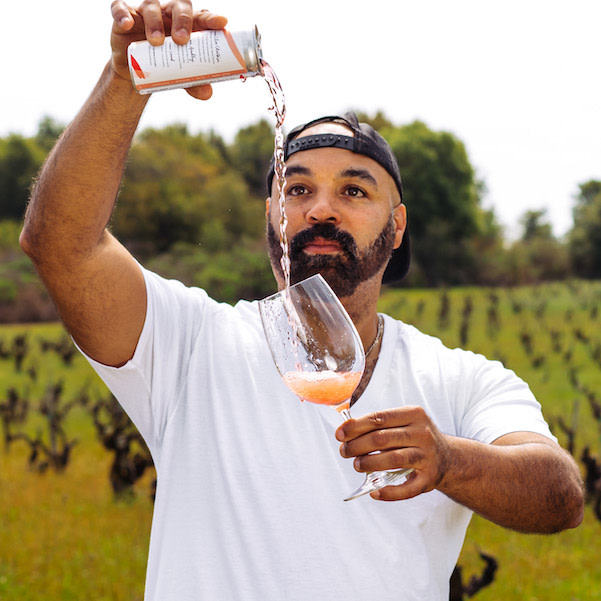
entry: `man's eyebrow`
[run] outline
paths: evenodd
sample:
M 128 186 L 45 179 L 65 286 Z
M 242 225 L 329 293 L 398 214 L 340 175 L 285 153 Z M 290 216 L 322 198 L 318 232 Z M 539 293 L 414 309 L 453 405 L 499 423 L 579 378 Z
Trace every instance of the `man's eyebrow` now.
M 357 178 L 362 179 L 368 182 L 377 188 L 378 184 L 376 179 L 367 169 L 357 168 L 351 168 L 346 169 L 340 173 L 340 177 Z
M 378 183 L 375 177 L 366 169 L 354 167 L 349 167 L 339 173 L 339 178 L 356 178 L 361 179 L 371 184 L 376 188 L 378 187 Z M 314 173 L 308 167 L 301 165 L 286 166 L 286 176 L 291 177 L 297 175 L 311 176 Z
M 300 165 L 293 165 L 286 168 L 286 173 L 285 171 L 286 176 L 303 175 L 310 176 L 312 173 L 310 169 L 304 166 Z

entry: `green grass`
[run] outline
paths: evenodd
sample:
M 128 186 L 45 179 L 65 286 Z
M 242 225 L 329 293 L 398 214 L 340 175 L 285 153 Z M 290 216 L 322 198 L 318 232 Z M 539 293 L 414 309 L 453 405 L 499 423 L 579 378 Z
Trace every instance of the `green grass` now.
M 98 442 L 88 412 L 78 408 L 70 413 L 65 425 L 68 438 L 79 438 L 68 469 L 60 475 L 50 470 L 42 474 L 28 468 L 26 443 L 14 442 L 8 452 L 0 445 L 0 522 L 3 528 L 0 549 L 0 600 L 8 601 L 89 599 L 119 601 L 142 600 L 146 557 L 152 509 L 149 493 L 150 473 L 136 487 L 137 495 L 128 501 L 115 502 L 108 477 L 111 456 Z M 601 282 L 576 282 L 505 290 L 453 289 L 447 291 L 449 308 L 446 320 L 440 318 L 443 292 L 428 290 L 388 290 L 381 296 L 380 309 L 441 338 L 448 346 L 458 346 L 467 331 L 466 346 L 493 358 L 499 358 L 530 383 L 562 444 L 567 438 L 556 426 L 560 415 L 576 429 L 576 456 L 587 443 L 597 455 L 601 450 L 600 427 L 593 418 L 586 392 L 601 393 Z M 478 550 L 494 556 L 500 564 L 494 584 L 477 594 L 478 601 L 601 601 L 601 525 L 588 507 L 581 527 L 554 536 L 533 536 L 510 532 L 477 517 L 471 522 L 461 558 L 465 579 L 483 570 Z M 18 334 L 26 331 L 31 350 L 20 373 L 15 372 L 13 359 L 0 359 L 0 403 L 11 386 L 28 395 L 34 407 L 49 386 L 63 379 L 65 403 L 86 389 L 92 398 L 106 395 L 106 389 L 79 354 L 68 367 L 54 352 L 41 353 L 41 339 L 59 340 L 63 334 L 59 324 L 0 327 L 0 342 L 7 349 Z M 498 297 L 498 328 L 492 328 L 490 319 L 491 293 Z M 25 426 L 32 433 L 47 427 L 43 419 L 35 415 Z M 472 302 L 466 328 L 462 327 L 468 296 Z M 528 353 L 523 340 L 527 340 L 532 348 Z
M 48 473 L 40 474 L 28 470 L 22 454 L 17 446 L 11 448 L 10 455 L 0 454 L 0 512 L 2 523 L 2 544 L 0 548 L 0 599 L 7 601 L 91 599 L 106 601 L 142 600 L 146 558 L 152 506 L 148 496 L 141 494 L 129 502 L 115 502 L 108 483 L 109 455 L 92 443 L 74 453 L 72 465 L 62 474 Z

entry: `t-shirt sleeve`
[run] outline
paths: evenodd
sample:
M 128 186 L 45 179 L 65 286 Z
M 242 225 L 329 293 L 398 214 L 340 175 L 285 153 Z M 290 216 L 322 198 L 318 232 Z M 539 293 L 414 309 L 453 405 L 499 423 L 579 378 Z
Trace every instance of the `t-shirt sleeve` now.
M 543 416 L 541 406 L 534 396 L 528 385 L 512 371 L 504 367 L 500 362 L 487 360 L 482 356 L 467 352 L 465 358 L 472 364 L 468 373 L 472 373 L 466 380 L 466 403 L 460 426 L 460 435 L 487 443 L 491 442 L 503 435 L 519 431 L 534 432 L 545 436 L 557 442 Z
M 133 358 L 124 365 L 118 368 L 107 366 L 87 357 L 89 362 L 123 407 L 144 438 L 156 462 L 158 457 L 164 429 L 178 402 L 182 384 L 185 380 L 189 368 L 191 352 L 196 342 L 208 305 L 213 302 L 203 290 L 196 288 L 188 288 L 174 280 L 167 280 L 143 268 L 147 292 L 147 311 L 143 328 Z

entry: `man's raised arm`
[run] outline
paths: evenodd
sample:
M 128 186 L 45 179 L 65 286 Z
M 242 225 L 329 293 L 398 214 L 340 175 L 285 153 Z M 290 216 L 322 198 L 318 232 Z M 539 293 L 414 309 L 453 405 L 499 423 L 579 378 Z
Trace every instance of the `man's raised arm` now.
M 127 68 L 126 49 L 130 42 L 146 38 L 156 45 L 163 43 L 166 31 L 179 43 L 186 43 L 192 30 L 224 28 L 227 19 L 205 11 L 194 13 L 189 2 L 175 0 L 162 10 L 158 0 L 145 0 L 137 10 L 119 0 L 112 3 L 113 25 L 111 38 L 112 56 L 92 93 L 79 113 L 60 138 L 44 164 L 33 190 L 20 240 L 22 248 L 30 257 L 49 291 L 68 330 L 83 350 L 93 358 L 108 365 L 121 365 L 132 357 L 145 319 L 146 293 L 142 274 L 136 261 L 106 229 L 118 192 L 129 148 L 148 98 L 140 96 L 133 89 Z M 210 85 L 187 90 L 191 95 L 203 99 L 211 97 Z

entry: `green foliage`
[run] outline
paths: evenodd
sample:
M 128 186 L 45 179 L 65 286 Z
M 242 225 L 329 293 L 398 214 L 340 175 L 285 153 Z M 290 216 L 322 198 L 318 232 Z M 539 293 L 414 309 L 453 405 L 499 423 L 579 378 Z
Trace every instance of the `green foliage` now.
M 520 239 L 511 245 L 507 254 L 508 282 L 526 284 L 562 280 L 570 277 L 570 259 L 567 246 L 559 242 L 552 234 L 552 226 L 546 219 L 546 210 L 532 210 L 524 213 L 520 221 L 523 231 Z
M 42 164 L 45 154 L 36 144 L 35 141 L 16 134 L 12 134 L 5 138 L 0 140 L 0 219 L 7 218 L 20 219 L 24 214 L 29 194 L 29 188 L 34 177 Z
M 382 111 L 378 110 L 374 116 L 371 116 L 363 112 L 359 111 L 354 111 L 357 115 L 359 122 L 367 123 L 373 127 L 376 131 L 381 132 L 384 130 L 388 130 L 393 128 L 394 124 L 390 121 Z
M 41 283 L 36 276 L 31 263 L 21 250 L 18 242 L 21 226 L 20 221 L 4 219 L 0 221 L 0 323 L 8 323 L 18 321 L 37 321 L 41 319 L 56 319 L 56 314 Z
M 568 250 L 565 246 L 553 238 L 541 238 L 532 239 L 527 241 L 521 240 L 512 245 L 507 255 L 508 281 L 521 284 L 547 282 L 567 279 L 570 273 L 570 260 Z
M 463 283 L 472 280 L 477 263 L 472 242 L 480 237 L 490 238 L 497 230 L 492 222 L 492 215 L 487 215 L 480 205 L 482 188 L 477 180 L 462 142 L 449 132 L 434 132 L 419 120 L 408 125 L 386 129 L 381 132 L 390 143 L 398 160 L 403 180 L 404 200 L 407 206 L 409 229 L 411 234 L 413 270 L 417 270 L 421 280 L 430 285 Z
M 8 219 L 21 219 L 24 214 L 32 183 L 47 154 L 62 131 L 63 127 L 50 117 L 44 117 L 39 124 L 37 134 L 32 138 L 26 138 L 18 134 L 10 134 L 5 138 L 0 138 L 0 221 Z M 6 230 L 0 229 L 0 251 L 5 243 Z
M 219 301 L 233 303 L 240 299 L 252 300 L 262 298 L 275 291 L 275 284 L 266 252 L 262 245 L 236 245 L 230 250 L 215 252 L 206 249 L 202 246 L 178 242 L 171 250 L 152 259 L 147 264 L 148 268 L 166 277 L 175 278 L 190 286 L 197 286 L 208 290 L 213 298 Z
M 580 191 L 573 212 L 573 227 L 569 235 L 569 245 L 575 274 L 581 277 L 592 278 L 601 278 L 601 181 L 591 180 L 580 185 Z
M 15 301 L 17 296 L 17 284 L 13 280 L 8 278 L 0 277 L 0 303 L 5 303 L 7 302 L 11 303 Z
M 273 291 L 273 279 L 263 243 L 264 229 L 264 200 L 252 194 L 253 180 L 248 181 L 241 175 L 256 176 L 257 164 L 247 165 L 242 157 L 252 162 L 252 146 L 257 140 L 257 135 L 273 146 L 273 134 L 265 121 L 239 132 L 240 147 L 236 142 L 231 148 L 225 147 L 222 139 L 213 133 L 193 135 L 182 125 L 147 130 L 138 136 L 132 148 L 120 196 L 111 225 L 117 237 L 146 257 L 148 266 L 169 277 L 174 277 L 188 284 L 206 288 L 216 300 L 234 302 L 241 298 L 257 298 Z
M 528 242 L 537 239 L 550 239 L 553 237 L 551 224 L 547 221 L 545 221 L 546 213 L 546 209 L 541 210 L 532 210 L 526 211 L 520 220 L 523 230 L 521 241 Z
M 22 225 L 20 221 L 8 219 L 0 219 L 0 253 L 20 253 L 19 238 Z
M 45 153 L 49 153 L 58 138 L 66 127 L 49 116 L 43 117 L 38 126 L 38 130 L 35 136 L 35 141 L 38 147 Z
M 226 163 L 222 149 L 210 143 L 217 139 L 203 134 L 191 135 L 183 125 L 173 125 L 160 130 L 148 129 L 138 136 L 132 147 L 120 195 L 111 225 L 116 236 L 127 244 L 146 247 L 148 255 L 166 251 L 177 242 L 197 243 L 206 241 L 212 250 L 220 250 L 245 237 L 255 237 L 262 230 L 263 214 L 263 203 L 251 197 L 246 184 L 242 177 Z
M 0 219 L 0 323 L 23 322 L 31 322 L 43 319 L 56 319 L 56 313 L 43 286 L 36 276 L 30 261 L 20 249 L 18 241 L 22 222 L 9 219 Z
M 112 231 L 140 259 L 162 265 L 164 274 L 184 272 L 184 280 L 205 287 L 219 299 L 232 302 L 238 298 L 253 298 L 274 287 L 264 250 L 265 176 L 273 150 L 273 127 L 266 118 L 239 130 L 231 144 L 214 132 L 192 134 L 182 123 L 143 131 L 135 138 L 111 224 Z M 450 132 L 434 131 L 420 121 L 398 127 L 380 111 L 371 116 L 358 112 L 361 120 L 370 123 L 388 139 L 400 163 L 412 242 L 412 267 L 402 286 L 435 286 L 459 284 L 504 285 L 546 281 L 570 277 L 573 268 L 578 275 L 589 278 L 601 276 L 601 182 L 594 180 L 581 185 L 581 192 L 574 210 L 574 226 L 567 243 L 554 239 L 544 211 L 528 211 L 522 218 L 524 234 L 518 242 L 507 244 L 493 211 L 482 208 L 485 185 L 477 179 L 462 142 Z M 64 128 L 51 117 L 43 118 L 31 139 L 13 133 L 0 141 L 0 321 L 40 319 L 56 315 L 39 284 L 32 285 L 33 273 L 18 246 L 18 233 L 32 181 L 46 155 Z M 177 245 L 184 244 L 196 265 L 192 271 Z M 10 302 L 29 309 L 7 308 Z
M 242 175 L 249 186 L 252 194 L 260 198 L 266 198 L 266 176 L 272 155 L 274 151 L 274 134 L 273 125 L 262 118 L 259 122 L 239 130 L 230 151 L 231 160 L 234 167 Z

